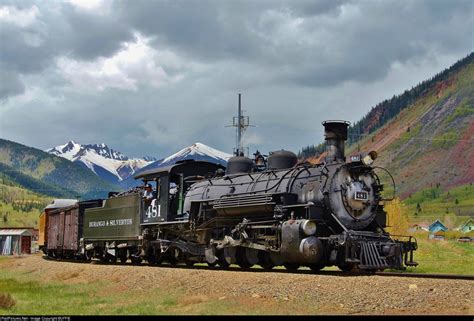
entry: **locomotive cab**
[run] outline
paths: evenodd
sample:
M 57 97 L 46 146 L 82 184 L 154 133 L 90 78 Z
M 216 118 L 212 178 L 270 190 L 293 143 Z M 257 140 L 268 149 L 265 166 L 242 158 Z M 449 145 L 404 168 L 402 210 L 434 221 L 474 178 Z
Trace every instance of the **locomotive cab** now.
M 165 222 L 185 220 L 187 216 L 183 209 L 185 194 L 188 188 L 197 181 L 207 178 L 212 177 L 218 169 L 225 169 L 222 165 L 212 163 L 203 161 L 186 160 L 169 166 L 148 170 L 137 175 L 134 179 L 142 179 L 145 184 L 152 183 L 156 192 L 156 197 L 148 204 L 142 200 L 143 204 L 141 216 L 140 220 L 142 225 L 150 225 Z

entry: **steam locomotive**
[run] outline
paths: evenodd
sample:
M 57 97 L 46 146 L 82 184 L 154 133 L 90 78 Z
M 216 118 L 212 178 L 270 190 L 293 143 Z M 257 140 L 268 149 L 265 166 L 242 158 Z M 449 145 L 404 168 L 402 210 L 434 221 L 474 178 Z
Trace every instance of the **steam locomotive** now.
M 372 165 L 377 156 L 376 152 L 351 156 L 346 160 L 344 149 L 349 123 L 344 121 L 323 121 L 327 150 L 325 160 L 318 164 L 298 163 L 296 154 L 284 150 L 273 152 L 266 158 L 258 154 L 255 161 L 241 155 L 230 158 L 226 169 L 220 165 L 202 161 L 186 161 L 140 173 L 134 177 L 155 187 L 156 195 L 152 201 L 142 199 L 140 189 L 109 196 L 109 199 L 80 202 L 68 207 L 50 208 L 42 214 L 40 236 L 42 249 L 49 256 L 59 258 L 74 258 L 84 260 L 98 259 L 105 262 L 124 262 L 158 264 L 166 262 L 172 265 L 183 263 L 190 266 L 198 262 L 225 268 L 234 263 L 246 269 L 257 264 L 268 270 L 283 264 L 288 270 L 297 270 L 301 265 L 316 270 L 335 265 L 344 271 L 356 270 L 369 272 L 387 269 L 401 269 L 418 264 L 413 261 L 413 253 L 417 248 L 416 240 L 411 237 L 392 236 L 385 231 L 386 221 L 382 193 L 384 186 Z

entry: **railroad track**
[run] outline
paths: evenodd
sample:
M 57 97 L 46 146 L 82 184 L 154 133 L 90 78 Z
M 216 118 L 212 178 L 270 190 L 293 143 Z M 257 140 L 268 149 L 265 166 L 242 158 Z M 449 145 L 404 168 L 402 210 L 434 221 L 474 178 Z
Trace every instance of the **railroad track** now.
M 330 271 L 324 270 L 320 271 L 304 270 L 291 271 L 284 269 L 274 269 L 270 273 L 280 273 L 303 274 L 335 276 L 345 277 L 368 276 L 372 275 L 392 277 L 417 278 L 445 279 L 462 280 L 469 280 L 474 281 L 474 275 L 435 274 L 427 273 L 395 272 L 376 272 L 371 274 L 361 273 L 350 273 L 339 271 Z M 204 265 L 192 266 L 181 265 L 175 266 L 168 264 L 155 265 L 162 268 L 175 268 L 186 269 L 232 271 L 241 272 L 264 273 L 270 272 L 261 268 L 249 268 L 245 269 L 231 266 L 226 268 L 212 267 Z M 118 263 L 103 262 L 96 260 L 90 262 L 71 259 L 59 259 L 43 256 L 42 258 L 47 260 L 63 262 L 76 263 L 104 265 L 127 266 L 151 266 L 147 264 L 142 264 L 136 265 L 129 263 Z
M 474 280 L 474 275 L 464 275 L 444 274 L 440 274 L 422 273 L 400 272 L 376 272 L 375 275 L 384 276 L 400 277 L 421 278 L 443 279 L 448 279 L 469 280 Z

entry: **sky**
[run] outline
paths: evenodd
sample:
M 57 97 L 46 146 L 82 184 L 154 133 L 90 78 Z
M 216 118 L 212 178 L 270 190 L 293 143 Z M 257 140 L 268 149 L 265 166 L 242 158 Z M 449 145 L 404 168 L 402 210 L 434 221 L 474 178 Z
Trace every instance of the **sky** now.
M 238 93 L 242 93 L 242 106 L 254 127 L 249 127 L 244 135 L 244 143 L 252 154 L 258 148 L 263 153 L 286 148 L 297 153 L 302 147 L 323 142 L 322 121 L 329 119 L 357 121 L 379 102 L 398 94 L 448 67 L 474 50 L 474 0 L 385 1 L 303 0 L 281 1 L 277 0 L 169 1 L 138 0 L 128 1 L 93 1 L 81 0 L 59 1 L 0 1 L 0 137 L 41 149 L 59 145 L 71 140 L 81 143 L 103 143 L 132 157 L 153 156 L 164 157 L 197 141 L 229 153 L 235 148 L 235 129 L 227 127 L 237 112 Z

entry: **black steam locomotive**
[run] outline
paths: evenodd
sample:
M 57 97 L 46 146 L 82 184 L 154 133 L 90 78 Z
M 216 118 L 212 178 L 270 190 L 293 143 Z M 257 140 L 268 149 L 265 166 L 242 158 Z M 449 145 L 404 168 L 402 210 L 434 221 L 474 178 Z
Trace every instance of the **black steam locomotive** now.
M 49 216 L 59 218 L 46 220 L 44 252 L 51 256 L 85 259 L 97 258 L 103 261 L 130 260 L 137 265 L 144 260 L 151 264 L 169 263 L 173 265 L 183 262 L 187 264 L 204 263 L 225 267 L 235 263 L 245 269 L 257 264 L 268 270 L 280 264 L 293 271 L 304 265 L 316 270 L 335 265 L 344 271 L 354 270 L 371 271 L 387 269 L 400 269 L 418 264 L 413 261 L 413 253 L 417 248 L 417 241 L 408 236 L 406 240 L 397 239 L 385 232 L 386 220 L 382 195 L 383 186 L 371 165 L 377 156 L 375 152 L 351 156 L 347 162 L 344 153 L 344 143 L 347 138 L 348 122 L 327 120 L 324 124 L 327 150 L 325 161 L 316 165 L 298 163 L 295 153 L 281 150 L 270 154 L 267 159 L 260 155 L 254 160 L 241 156 L 231 158 L 225 171 L 221 165 L 200 161 L 186 161 L 167 167 L 154 169 L 138 174 L 135 178 L 155 186 L 156 194 L 152 200 L 144 200 L 139 191 L 118 194 L 100 202 L 80 202 L 69 208 L 60 208 L 48 212 Z M 69 213 L 75 213 L 77 228 L 61 229 Z M 60 239 L 71 239 L 72 232 L 74 241 L 69 249 Z

